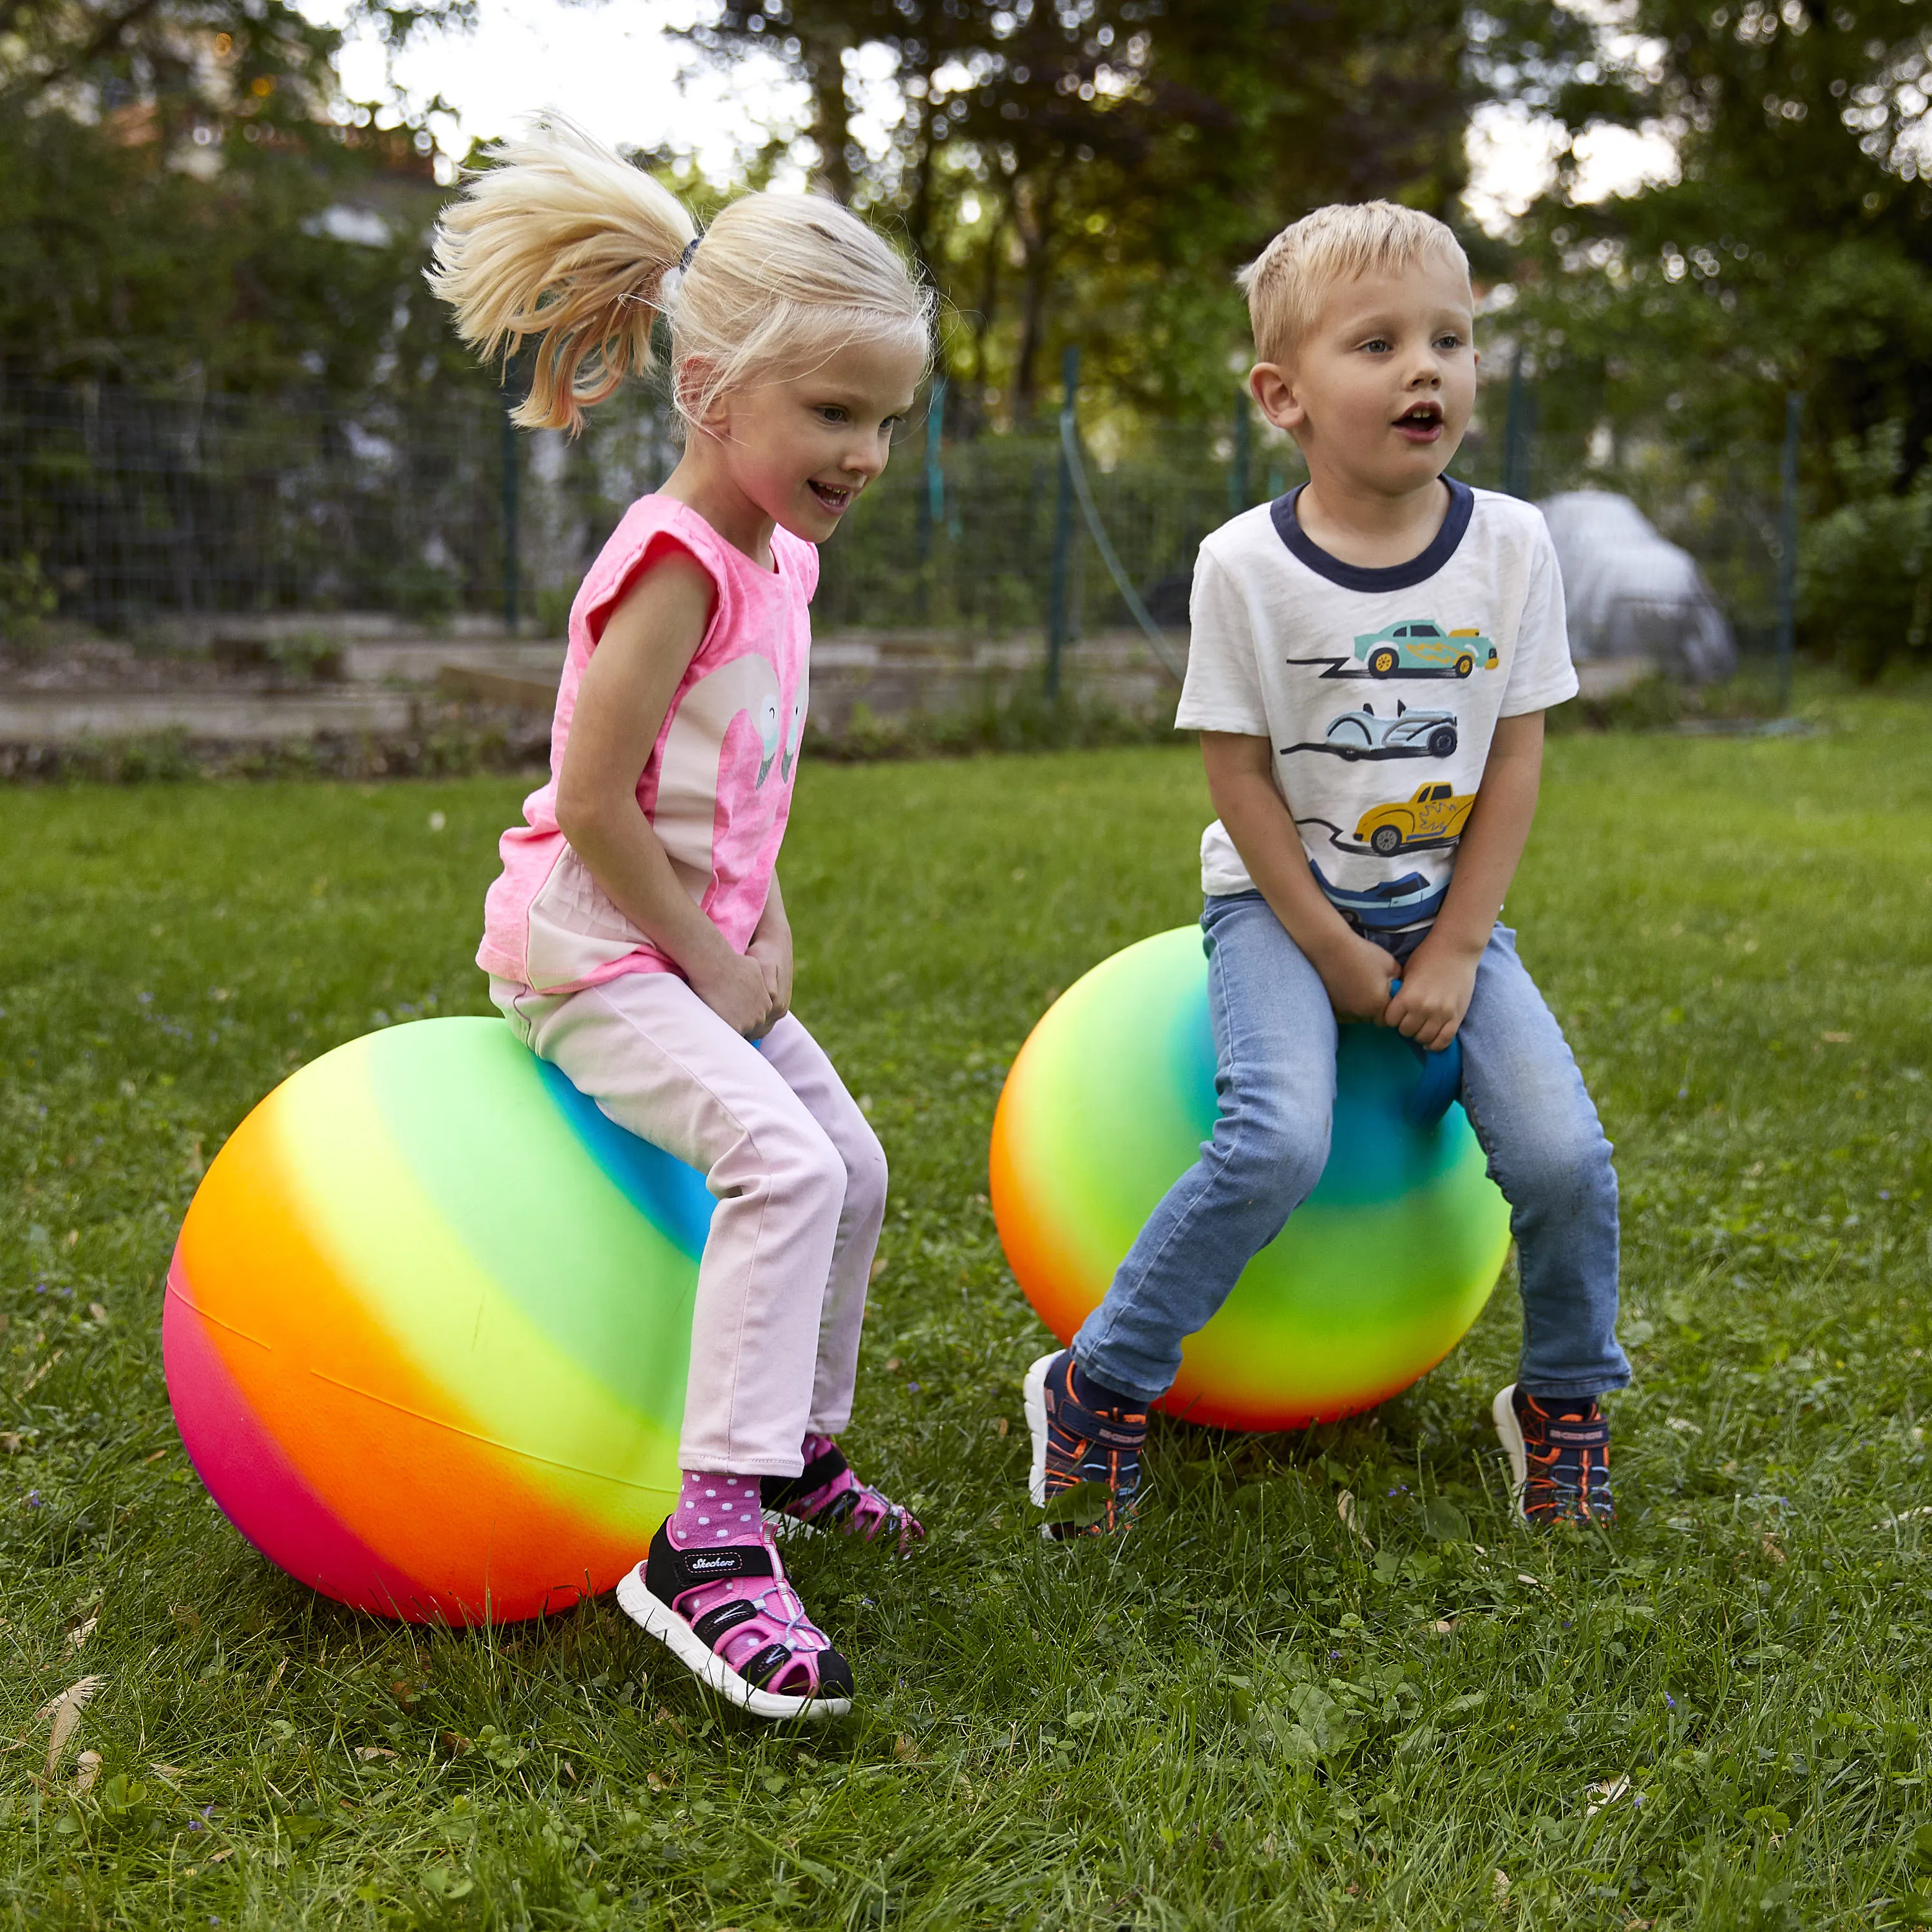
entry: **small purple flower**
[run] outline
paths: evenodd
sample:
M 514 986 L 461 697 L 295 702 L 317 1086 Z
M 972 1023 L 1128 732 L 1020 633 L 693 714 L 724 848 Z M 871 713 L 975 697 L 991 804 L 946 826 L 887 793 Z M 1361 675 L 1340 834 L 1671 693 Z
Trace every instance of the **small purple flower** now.
M 920 1393 L 921 1385 L 916 1382 L 910 1382 L 908 1385 L 909 1393 Z
M 26 1506 L 31 1508 L 38 1508 L 44 1506 L 38 1490 L 30 1490 L 26 1499 Z
M 1677 1708 L 1676 1701 L 1670 1694 L 1666 1693 L 1666 1701 L 1667 1707 L 1670 1709 L 1674 1710 Z

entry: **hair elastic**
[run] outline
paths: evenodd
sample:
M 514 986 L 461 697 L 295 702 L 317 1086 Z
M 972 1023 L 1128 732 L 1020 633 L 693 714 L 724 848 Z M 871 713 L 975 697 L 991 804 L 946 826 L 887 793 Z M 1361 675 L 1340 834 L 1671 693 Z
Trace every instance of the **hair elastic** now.
M 684 246 L 677 266 L 681 272 L 688 270 L 699 248 L 700 238 L 694 236 Z

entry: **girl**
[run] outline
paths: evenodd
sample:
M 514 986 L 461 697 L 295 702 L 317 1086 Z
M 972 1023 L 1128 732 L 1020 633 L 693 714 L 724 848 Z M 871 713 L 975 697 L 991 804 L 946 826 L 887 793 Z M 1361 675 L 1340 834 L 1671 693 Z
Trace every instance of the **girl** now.
M 623 1609 L 716 1690 L 766 1718 L 844 1714 L 853 1677 L 788 1584 L 763 1510 L 906 1544 L 923 1533 L 914 1518 L 854 1477 L 832 1440 L 849 1419 L 868 1277 L 884 1215 L 886 1172 L 880 1144 L 823 1052 L 790 1012 L 793 945 L 774 867 L 786 822 L 807 704 L 808 614 L 821 543 L 882 469 L 926 364 L 933 299 L 880 237 L 838 204 L 811 196 L 753 193 L 727 207 L 700 240 L 686 208 L 650 177 L 564 124 L 548 123 L 500 148 L 439 225 L 432 280 L 465 340 L 487 358 L 536 339 L 535 372 L 520 423 L 572 429 L 632 370 L 648 370 L 656 318 L 669 325 L 671 395 L 687 430 L 684 455 L 662 487 L 631 506 L 576 596 L 552 736 L 551 778 L 504 837 L 478 959 L 510 1024 L 621 1125 L 703 1171 L 717 1203 L 698 1274 L 676 1509 L 616 1592 Z

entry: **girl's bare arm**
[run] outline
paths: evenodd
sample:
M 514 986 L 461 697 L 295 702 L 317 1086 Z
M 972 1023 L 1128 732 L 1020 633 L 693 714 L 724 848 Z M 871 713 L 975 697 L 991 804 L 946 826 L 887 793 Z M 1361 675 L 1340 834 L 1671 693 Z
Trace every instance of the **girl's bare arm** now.
M 692 557 L 674 550 L 650 566 L 611 613 L 580 685 L 557 789 L 556 815 L 560 830 L 616 906 L 683 970 L 694 990 L 736 1031 L 757 1037 L 776 1016 L 765 973 L 757 962 L 734 952 L 686 891 L 637 800 L 637 788 L 679 684 L 703 640 L 715 596 L 710 577 Z

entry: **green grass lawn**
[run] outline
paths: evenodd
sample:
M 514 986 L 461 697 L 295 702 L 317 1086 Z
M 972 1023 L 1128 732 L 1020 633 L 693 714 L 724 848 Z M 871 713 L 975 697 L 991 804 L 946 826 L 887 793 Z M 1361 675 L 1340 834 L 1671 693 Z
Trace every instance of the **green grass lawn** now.
M 1514 1361 L 1517 1316 L 1508 1281 L 1468 1342 L 1424 1384 L 1372 1417 L 1290 1439 L 1157 1427 L 1144 1526 L 1120 1546 L 1044 1547 L 1028 1526 L 1018 1378 L 1043 1336 L 1004 1268 L 984 1196 L 986 1137 L 1004 1066 L 1054 992 L 1123 943 L 1192 918 L 1204 786 L 1185 748 L 807 770 L 783 872 L 801 951 L 798 1004 L 868 1106 L 893 1163 L 895 1189 L 850 1444 L 861 1466 L 921 1504 L 934 1540 L 902 1567 L 866 1549 L 800 1548 L 794 1566 L 807 1602 L 855 1662 L 862 1701 L 844 1724 L 782 1732 L 722 1712 L 608 1602 L 490 1635 L 402 1629 L 341 1611 L 273 1572 L 230 1531 L 184 1463 L 166 1408 L 158 1342 L 162 1271 L 196 1178 L 234 1123 L 284 1073 L 343 1039 L 415 1016 L 487 1010 L 470 955 L 513 782 L 45 790 L 0 797 L 0 1924 L 17 1926 L 674 1927 L 1794 1927 L 1909 1924 L 1932 1882 L 1932 1521 L 1922 1417 L 1932 1336 L 1926 1114 L 1932 1056 L 1932 712 L 1897 698 L 1833 700 L 1817 736 L 1759 740 L 1568 736 L 1553 744 L 1540 824 L 1508 915 L 1569 1032 L 1618 1150 L 1626 1234 L 1625 1334 L 1639 1379 L 1615 1406 L 1622 1526 L 1610 1540 L 1534 1540 L 1508 1520 L 1486 1409 Z M 42 1706 L 85 1674 L 104 1679 L 51 1780 Z M 1337 1518 L 1342 1488 L 1359 1497 L 1361 1540 Z M 74 1792 L 80 1751 L 100 1756 L 92 1791 Z

